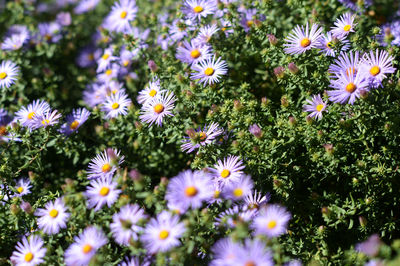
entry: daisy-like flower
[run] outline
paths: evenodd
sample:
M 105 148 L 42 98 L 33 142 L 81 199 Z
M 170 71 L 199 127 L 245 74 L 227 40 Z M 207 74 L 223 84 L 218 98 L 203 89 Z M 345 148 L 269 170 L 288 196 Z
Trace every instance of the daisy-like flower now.
M 147 251 L 151 253 L 164 252 L 169 250 L 174 247 L 178 246 L 180 243 L 179 239 L 183 234 L 186 230 L 185 225 L 179 222 L 179 217 L 175 215 L 171 215 L 168 211 L 163 211 L 157 215 L 157 218 L 152 218 L 147 225 L 141 238 Z
M 66 118 L 66 123 L 61 126 L 60 132 L 67 136 L 74 132 L 76 132 L 81 125 L 87 120 L 90 115 L 90 112 L 85 108 L 81 108 L 77 109 L 74 109 L 71 114 L 69 114 Z
M 120 0 L 120 1 L 114 4 L 108 18 L 106 21 L 109 25 L 108 24 L 108 28 L 117 32 L 122 32 L 124 33 L 131 29 L 131 27 L 130 22 L 134 20 L 136 18 L 136 14 L 138 10 L 138 9 L 134 0 Z
M 336 80 L 331 80 L 330 87 L 334 88 L 335 90 L 328 91 L 329 100 L 333 102 L 339 103 L 343 104 L 347 102 L 353 104 L 358 97 L 359 99 L 361 91 L 368 91 L 369 81 L 365 79 L 363 74 L 359 71 L 354 77 L 353 75 L 349 76 L 345 73 L 347 72 L 342 72 L 340 77 Z
M 176 99 L 173 92 L 166 92 L 158 97 L 154 97 L 150 99 L 142 106 L 140 118 L 141 121 L 147 123 L 151 126 L 154 123 L 158 125 L 158 126 L 162 126 L 163 119 L 167 116 L 174 116 L 171 111 L 174 109 L 174 103 Z
M 202 171 L 195 171 L 187 170 L 182 172 L 175 177 L 171 179 L 167 187 L 166 195 L 165 197 L 168 202 L 171 202 L 175 205 L 179 206 L 183 209 L 192 208 L 200 208 L 203 202 L 209 199 L 213 196 L 213 184 L 210 176 Z
M 240 161 L 240 157 L 230 155 L 222 160 L 218 160 L 218 161 L 214 166 L 214 168 L 209 168 L 209 172 L 210 171 L 213 178 L 223 185 L 224 185 L 231 182 L 238 181 L 241 176 L 243 173 L 241 170 L 245 168 L 241 159 Z
M 253 8 L 251 9 L 247 9 L 243 11 L 241 15 L 241 19 L 240 23 L 241 25 L 247 33 L 252 27 L 253 27 L 255 19 L 255 17 L 257 13 L 257 9 Z
M 96 156 L 89 164 L 89 169 L 87 170 L 88 174 L 88 179 L 93 179 L 103 177 L 113 176 L 118 167 L 124 160 L 124 156 L 120 156 L 120 152 L 116 149 L 107 149 L 102 152 Z
M 62 30 L 61 25 L 56 22 L 53 22 L 49 23 L 42 23 L 38 24 L 39 36 L 40 34 L 41 41 L 45 41 L 51 43 L 57 43 L 62 37 L 61 33 L 60 35 L 61 28 Z
M 106 97 L 105 101 L 101 108 L 102 111 L 106 112 L 106 114 L 105 118 L 112 118 L 116 117 L 120 115 L 126 115 L 128 111 L 128 106 L 131 105 L 131 101 L 125 93 L 124 91 L 120 91 L 118 92 L 110 95 Z
M 214 259 L 210 262 L 210 266 L 221 266 L 234 265 L 234 262 L 238 259 L 238 255 L 237 250 L 239 250 L 241 247 L 239 243 L 233 242 L 231 238 L 224 238 L 219 240 L 212 246 L 212 251 L 214 255 Z
M 182 151 L 187 151 L 185 152 L 190 153 L 197 149 L 201 146 L 204 146 L 212 143 L 215 139 L 217 137 L 223 133 L 225 131 L 221 128 L 219 128 L 219 124 L 214 122 L 209 125 L 205 125 L 203 129 L 199 128 L 195 131 L 193 130 L 189 130 L 189 136 L 187 137 L 182 141 L 183 143 L 181 146 Z
M 235 228 L 236 227 L 238 223 L 251 221 L 255 215 L 257 210 L 253 209 L 254 210 L 243 210 L 243 208 L 238 205 L 236 205 L 231 208 L 225 211 L 221 212 L 215 220 L 216 220 L 215 225 L 217 226 L 226 225 L 231 228 Z
M 358 24 L 354 22 L 355 18 L 355 15 L 350 13 L 346 13 L 343 15 L 335 21 L 334 25 L 336 26 L 332 27 L 331 32 L 334 37 L 341 38 L 346 37 L 350 32 L 354 32 L 354 27 Z
M 340 2 L 345 6 L 355 11 L 361 12 L 361 10 L 359 6 L 358 5 L 358 1 L 352 0 L 337 0 Z M 362 2 L 362 8 L 366 8 L 372 5 L 373 1 L 374 0 L 365 0 L 363 1 Z
M 66 223 L 70 215 L 67 210 L 62 199 L 58 198 L 53 202 L 49 202 L 45 204 L 44 208 L 40 208 L 35 211 L 35 216 L 39 216 L 38 220 L 37 218 L 38 227 L 43 230 L 44 233 L 49 234 L 56 234 L 63 228 L 67 227 Z
M 302 26 L 297 25 L 293 31 L 293 32 L 289 34 L 286 40 L 284 51 L 289 54 L 300 54 L 305 52 L 310 49 L 318 47 L 320 41 L 322 30 L 318 24 L 313 24 L 309 30 L 309 24 L 307 23 L 305 28 Z
M 20 122 L 22 126 L 30 127 L 31 128 L 33 124 L 34 119 L 36 116 L 40 116 L 50 111 L 50 106 L 47 102 L 39 100 L 35 100 L 37 101 L 34 101 L 26 107 L 22 107 L 19 111 L 15 113 L 16 119 Z
M 330 66 L 328 71 L 332 74 L 337 77 L 337 78 L 341 76 L 341 74 L 344 70 L 347 76 L 354 76 L 358 73 L 360 65 L 360 63 L 359 52 L 357 51 L 353 54 L 352 50 L 348 53 L 346 53 L 342 52 L 337 60 L 336 58 L 334 62 L 335 63 Z
M 387 51 L 381 50 L 381 51 L 377 49 L 375 52 L 371 51 L 363 56 L 363 59 L 361 65 L 361 70 L 366 76 L 370 83 L 371 87 L 375 88 L 382 85 L 382 81 L 386 78 L 386 74 L 390 74 L 395 72 L 396 68 L 394 68 L 392 63 L 394 59 L 393 57 L 389 55 Z
M 160 85 L 160 81 L 158 78 L 154 78 L 153 81 L 150 81 L 147 87 L 139 92 L 139 94 L 137 98 L 137 100 L 139 104 L 143 104 L 152 99 L 156 97 L 158 97 L 163 93 L 167 91 L 168 90 L 161 89 Z
M 1 49 L 4 50 L 8 50 L 12 51 L 14 50 L 18 50 L 28 41 L 29 35 L 24 33 L 20 33 L 22 34 L 14 34 L 9 37 L 6 38 L 1 45 Z
M 318 94 L 319 95 L 314 95 L 311 100 L 309 99 L 305 100 L 307 101 L 307 105 L 303 105 L 303 111 L 306 112 L 312 112 L 307 116 L 311 117 L 314 117 L 316 120 L 321 119 L 322 119 L 323 115 L 321 114 L 326 110 L 327 104 L 327 103 L 323 101 L 320 95 Z
M 35 116 L 33 119 L 32 125 L 32 129 L 43 128 L 41 127 L 45 128 L 49 126 L 54 126 L 52 125 L 58 124 L 61 115 L 57 110 L 53 110 L 53 111 L 50 110 L 45 113 L 36 115 Z
M 24 195 L 30 194 L 31 193 L 30 188 L 31 190 L 32 186 L 29 179 L 27 178 L 23 178 L 19 179 L 15 187 L 17 191 L 17 194 L 14 196 L 18 196 L 20 197 Z
M 0 87 L 3 88 L 8 88 L 13 84 L 14 84 L 17 79 L 18 78 L 16 78 L 19 72 L 19 68 L 16 64 L 11 61 L 7 60 L 8 61 L 2 61 L 1 65 L 0 66 Z
M 140 208 L 137 204 L 130 204 L 122 207 L 119 212 L 113 215 L 113 221 L 110 225 L 111 231 L 115 240 L 118 244 L 123 245 L 129 246 L 131 240 L 138 240 L 138 234 L 143 228 L 137 225 L 140 220 L 146 219 L 146 215 L 144 214 L 144 210 Z
M 285 233 L 287 228 L 288 223 L 291 218 L 291 214 L 287 211 L 285 207 L 275 204 L 269 205 L 259 210 L 259 215 L 255 217 L 252 226 L 255 230 L 255 233 L 265 235 L 269 237 L 276 237 L 281 235 Z
M 39 236 L 31 235 L 29 240 L 25 237 L 17 244 L 16 249 L 12 254 L 10 260 L 14 265 L 18 265 L 31 266 L 40 264 L 44 262 L 44 257 L 47 250 L 44 246 L 44 242 Z
M 220 183 L 214 179 L 212 179 L 213 187 L 213 196 L 206 201 L 210 204 L 217 203 L 223 202 L 222 201 L 221 195 L 222 187 Z
M 244 198 L 244 205 L 245 209 L 253 210 L 257 210 L 261 207 L 267 204 L 270 199 L 271 196 L 270 193 L 267 193 L 263 195 L 262 193 L 255 190 L 253 194 L 249 194 L 245 197 Z
M 231 182 L 227 183 L 224 187 L 222 193 L 224 197 L 225 198 L 230 199 L 234 201 L 236 201 L 240 200 L 244 198 L 248 195 L 252 193 L 252 191 L 254 184 L 250 176 L 248 175 L 242 175 L 238 180 Z
M 267 249 L 265 243 L 257 239 L 253 240 L 246 238 L 244 247 L 238 252 L 239 256 L 237 256 L 236 265 L 254 265 L 271 266 L 275 265 L 272 255 L 271 251 Z
M 201 27 L 197 36 L 194 40 L 194 42 L 202 44 L 208 44 L 212 37 L 219 29 L 216 24 L 211 24 L 213 25 L 208 25 Z
M 99 178 L 90 182 L 90 185 L 85 193 L 87 199 L 88 207 L 92 208 L 96 211 L 100 210 L 105 204 L 110 207 L 114 204 L 122 190 L 116 189 L 118 184 L 112 180 L 112 176 L 105 177 Z
M 85 68 L 90 67 L 95 65 L 96 61 L 100 58 L 101 54 L 101 49 L 96 48 L 91 46 L 87 46 L 81 50 L 77 59 L 76 60 L 77 63 L 80 67 Z
M 205 59 L 201 61 L 200 61 L 196 64 L 192 65 L 192 69 L 196 72 L 191 74 L 191 79 L 194 80 L 200 79 L 199 83 L 203 83 L 203 87 L 207 84 L 211 85 L 219 82 L 219 79 L 221 75 L 226 75 L 227 73 L 227 65 L 225 61 L 220 58 L 216 59 L 214 55 L 212 58 Z
M 99 0 L 81 0 L 77 6 L 74 9 L 75 14 L 82 14 L 94 9 L 98 4 L 101 1 Z
M 321 52 L 325 53 L 326 56 L 330 56 L 335 57 L 336 53 L 336 52 L 333 48 L 334 44 L 333 43 L 337 41 L 338 43 L 339 41 L 341 46 L 340 50 L 342 51 L 346 51 L 350 48 L 349 41 L 343 38 L 339 38 L 335 37 L 336 39 L 335 41 L 334 38 L 331 33 L 332 32 L 328 32 L 326 35 L 322 35 L 320 39 L 319 46 L 318 44 L 317 48 L 321 49 Z
M 111 82 L 112 80 L 117 78 L 120 72 L 121 67 L 118 65 L 120 64 L 112 63 L 104 70 L 106 71 L 97 74 L 97 78 L 100 83 L 104 83 L 107 84 Z
M 149 266 L 150 264 L 150 262 L 148 261 L 144 261 L 141 263 L 139 258 L 137 257 L 130 257 L 132 258 L 127 258 L 118 266 Z
M 88 265 L 93 256 L 96 254 L 96 251 L 108 242 L 107 238 L 103 232 L 95 227 L 92 226 L 85 229 L 79 236 L 75 236 L 74 239 L 75 242 L 69 246 L 65 253 L 65 262 L 67 266 Z
M 101 72 L 107 69 L 112 61 L 117 61 L 119 57 L 113 56 L 113 50 L 112 48 L 108 48 L 106 49 L 105 49 L 103 54 L 97 61 L 98 65 L 97 72 Z
M 217 2 L 213 0 L 185 0 L 182 7 L 182 11 L 185 15 L 188 18 L 194 20 L 196 19 L 201 20 L 202 17 L 205 17 L 209 15 L 214 13 L 217 9 Z
M 178 47 L 176 57 L 183 62 L 189 64 L 195 64 L 203 60 L 210 58 L 212 54 L 212 50 L 210 46 L 202 44 L 195 42 L 192 40 L 190 43 L 186 41 L 183 42 L 183 46 Z

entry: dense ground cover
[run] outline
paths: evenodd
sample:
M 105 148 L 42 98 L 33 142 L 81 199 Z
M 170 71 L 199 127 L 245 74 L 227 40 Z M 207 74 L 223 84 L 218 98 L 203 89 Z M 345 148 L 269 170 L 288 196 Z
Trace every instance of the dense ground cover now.
M 45 1 L 21 0 L 8 2 L 0 8 L 1 53 L 0 59 L 0 264 L 33 265 L 223 265 L 398 265 L 400 245 L 399 215 L 400 75 L 398 62 L 400 53 L 400 3 L 395 0 L 250 1 L 228 0 L 155 0 L 151 1 L 71 0 Z

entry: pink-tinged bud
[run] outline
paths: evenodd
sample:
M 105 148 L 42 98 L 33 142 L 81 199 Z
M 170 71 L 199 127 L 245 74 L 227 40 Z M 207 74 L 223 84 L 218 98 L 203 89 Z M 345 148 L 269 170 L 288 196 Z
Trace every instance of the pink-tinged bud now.
M 324 215 L 329 215 L 331 212 L 328 207 L 322 207 L 321 209 L 321 213 Z
M 11 204 L 10 206 L 10 210 L 12 214 L 17 215 L 20 211 L 21 210 L 19 206 L 15 204 Z
M 360 93 L 360 97 L 363 99 L 366 99 L 368 96 L 368 91 L 366 90 L 361 89 L 359 92 Z
M 311 125 L 313 122 L 313 121 L 312 117 L 308 116 L 306 116 L 306 121 L 307 125 Z
M 289 102 L 286 96 L 282 96 L 281 101 L 281 105 L 284 107 L 288 107 L 289 106 Z
M 264 107 L 268 105 L 270 102 L 268 98 L 264 97 L 262 97 L 261 101 L 261 105 Z
M 113 149 L 111 148 L 107 148 L 106 150 L 107 154 L 110 158 L 112 160 L 116 160 L 118 158 Z
M 274 74 L 279 78 L 283 78 L 285 74 L 285 68 L 281 66 L 274 68 Z
M 234 100 L 234 109 L 239 110 L 242 108 L 242 104 L 241 104 L 240 100 Z
M 194 139 L 196 136 L 196 131 L 193 129 L 191 128 L 186 130 L 186 134 L 188 135 L 190 139 Z
M 148 66 L 152 72 L 157 72 L 158 68 L 158 67 L 154 61 L 153 60 L 149 60 L 148 62 Z
M 137 130 L 141 130 L 143 128 L 143 124 L 141 122 L 137 121 L 134 122 L 135 127 Z
M 323 145 L 325 149 L 325 150 L 329 155 L 333 154 L 334 150 L 333 144 L 325 144 Z
M 289 121 L 288 121 L 290 126 L 293 126 L 297 124 L 297 122 L 296 118 L 295 118 L 291 116 L 289 117 Z
M 254 124 L 249 127 L 249 132 L 255 136 L 257 138 L 261 138 L 263 134 L 262 130 L 261 129 L 257 124 Z
M 275 36 L 275 35 L 272 34 L 268 34 L 268 39 L 271 45 L 275 46 L 276 44 L 277 46 L 278 40 Z
M 128 174 L 130 178 L 134 181 L 136 180 L 140 180 L 141 178 L 141 174 L 137 169 L 134 169 L 130 170 Z
M 167 177 L 161 177 L 160 184 L 166 186 L 167 185 L 169 181 Z
M 293 74 L 297 74 L 299 72 L 299 68 L 297 67 L 295 63 L 292 62 L 288 64 L 288 68 L 291 73 Z
M 32 214 L 33 212 L 33 210 L 31 204 L 28 202 L 22 201 L 21 205 L 20 203 L 20 208 L 25 212 L 28 214 Z

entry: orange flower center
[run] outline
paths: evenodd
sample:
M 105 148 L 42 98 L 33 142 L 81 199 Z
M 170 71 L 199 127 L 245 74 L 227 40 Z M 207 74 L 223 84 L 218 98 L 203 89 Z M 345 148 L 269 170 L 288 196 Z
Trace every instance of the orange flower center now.
M 79 126 L 79 122 L 76 120 L 74 120 L 70 125 L 70 129 L 73 130 L 74 130 Z
M 213 68 L 209 67 L 204 71 L 204 73 L 205 75 L 210 76 L 214 74 L 215 70 Z
M 370 70 L 370 74 L 374 76 L 378 75 L 380 73 L 380 69 L 379 66 L 373 66 Z
M 85 244 L 82 249 L 83 253 L 86 254 L 90 252 L 93 248 L 90 244 Z
M 110 171 L 111 169 L 111 165 L 108 163 L 107 163 L 103 165 L 102 168 L 102 172 L 106 173 Z
M 249 261 L 245 263 L 244 266 L 256 266 L 256 262 L 255 264 L 253 261 Z
M 347 92 L 352 93 L 357 89 L 356 85 L 354 83 L 350 82 L 351 83 L 347 84 L 345 88 Z
M 309 40 L 306 36 L 306 38 L 303 38 L 300 43 L 300 45 L 304 48 L 308 47 L 311 43 L 310 38 Z
M 157 112 L 155 113 L 160 114 L 162 111 L 163 113 L 164 107 L 162 104 L 156 104 L 153 109 L 154 109 L 154 112 Z
M 191 186 L 187 187 L 185 190 L 185 194 L 187 197 L 191 197 L 195 196 L 198 192 L 199 191 L 195 188 L 197 187 Z
M 199 135 L 200 140 L 203 141 L 207 138 L 207 136 L 205 132 L 200 132 Z
M 195 50 L 192 50 L 190 54 L 192 58 L 196 59 L 201 56 L 201 54 L 199 50 L 197 49 L 193 49 Z
M 248 27 L 252 27 L 254 23 L 252 20 L 248 20 L 247 22 L 246 20 L 246 24 Z

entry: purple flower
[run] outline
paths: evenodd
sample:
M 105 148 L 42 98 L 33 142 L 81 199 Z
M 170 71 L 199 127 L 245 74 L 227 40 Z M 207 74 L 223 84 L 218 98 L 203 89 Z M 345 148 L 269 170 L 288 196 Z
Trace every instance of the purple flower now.
M 365 254 L 368 256 L 373 257 L 377 255 L 379 251 L 380 246 L 382 243 L 378 235 L 377 234 L 373 234 L 365 241 L 357 244 L 355 248 L 357 251 Z

